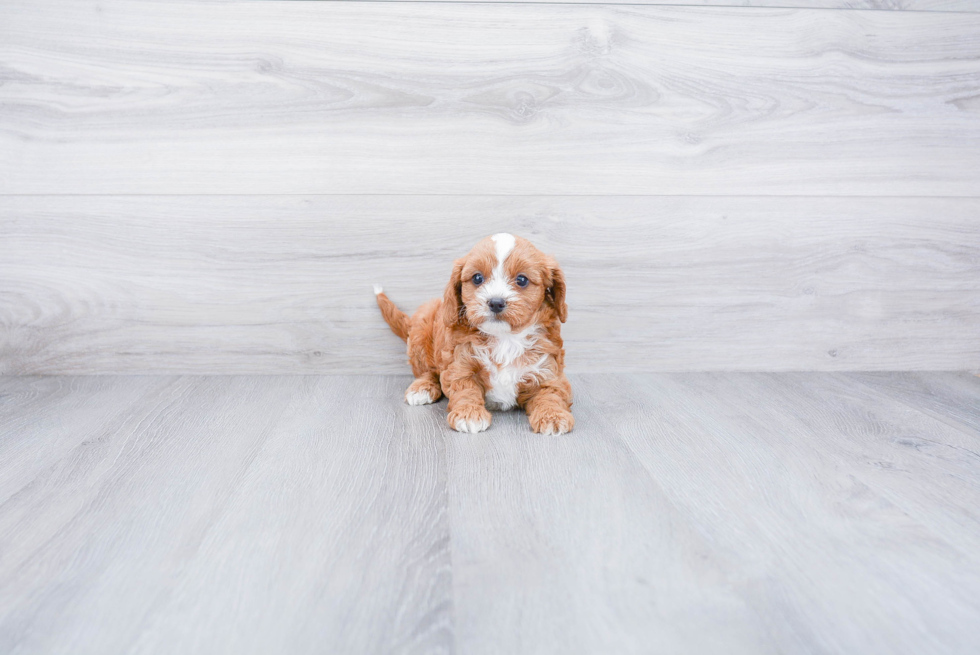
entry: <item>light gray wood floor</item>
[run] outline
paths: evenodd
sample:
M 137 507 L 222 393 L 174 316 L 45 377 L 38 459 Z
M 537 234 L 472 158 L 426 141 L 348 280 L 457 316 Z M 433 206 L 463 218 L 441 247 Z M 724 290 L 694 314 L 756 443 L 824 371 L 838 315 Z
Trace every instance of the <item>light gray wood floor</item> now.
M 522 413 L 497 414 L 490 432 L 458 435 L 444 425 L 444 404 L 416 409 L 400 401 L 409 377 L 0 377 L 0 653 L 367 653 L 388 652 L 561 653 L 977 653 L 980 640 L 980 378 L 956 373 L 575 375 L 577 429 L 557 439 L 530 434 Z

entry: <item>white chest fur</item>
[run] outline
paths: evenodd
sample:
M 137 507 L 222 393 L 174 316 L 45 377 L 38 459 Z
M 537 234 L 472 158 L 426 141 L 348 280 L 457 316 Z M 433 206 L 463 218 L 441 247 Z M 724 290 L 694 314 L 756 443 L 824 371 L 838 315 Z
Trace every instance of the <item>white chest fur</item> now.
M 545 367 L 548 357 L 534 350 L 541 328 L 535 325 L 516 333 L 503 330 L 483 330 L 489 337 L 487 345 L 475 349 L 476 355 L 489 374 L 489 384 L 485 397 L 486 406 L 490 409 L 507 410 L 516 407 L 517 389 L 520 383 L 534 377 L 542 380 L 547 374 Z

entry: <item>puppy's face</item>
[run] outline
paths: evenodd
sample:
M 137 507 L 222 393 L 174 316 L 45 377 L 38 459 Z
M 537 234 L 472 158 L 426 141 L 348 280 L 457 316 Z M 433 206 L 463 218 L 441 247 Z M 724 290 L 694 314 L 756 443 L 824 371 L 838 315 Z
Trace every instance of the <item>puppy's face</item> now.
M 479 242 L 469 254 L 455 262 L 452 276 L 444 298 L 445 318 L 448 324 L 465 323 L 486 333 L 496 335 L 520 330 L 533 324 L 541 315 L 542 308 L 552 307 L 560 321 L 564 322 L 567 314 L 564 276 L 554 259 L 542 253 L 527 240 L 502 232 Z

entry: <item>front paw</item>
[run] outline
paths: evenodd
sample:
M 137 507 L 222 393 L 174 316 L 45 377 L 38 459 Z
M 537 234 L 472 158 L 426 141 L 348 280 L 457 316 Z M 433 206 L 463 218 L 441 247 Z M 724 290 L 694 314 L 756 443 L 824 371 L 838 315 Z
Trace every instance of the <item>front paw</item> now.
M 491 420 L 491 414 L 484 406 L 473 405 L 452 410 L 448 415 L 448 422 L 451 427 L 458 432 L 471 433 L 476 433 L 484 431 L 490 426 Z
M 574 418 L 570 411 L 563 409 L 546 408 L 538 410 L 529 415 L 529 421 L 533 432 L 548 435 L 561 435 L 570 432 L 574 427 Z
M 442 395 L 440 388 L 436 383 L 428 379 L 416 379 L 406 391 L 405 397 L 406 401 L 409 405 L 416 406 L 424 405 L 433 403 L 439 400 Z

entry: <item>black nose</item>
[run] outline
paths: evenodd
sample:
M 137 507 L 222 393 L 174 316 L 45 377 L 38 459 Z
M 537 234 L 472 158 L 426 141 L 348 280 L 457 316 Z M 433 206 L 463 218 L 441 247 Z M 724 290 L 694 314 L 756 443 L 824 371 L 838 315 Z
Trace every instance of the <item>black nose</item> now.
M 493 298 L 488 301 L 488 307 L 494 314 L 498 314 L 504 310 L 506 303 L 504 299 L 500 298 Z

